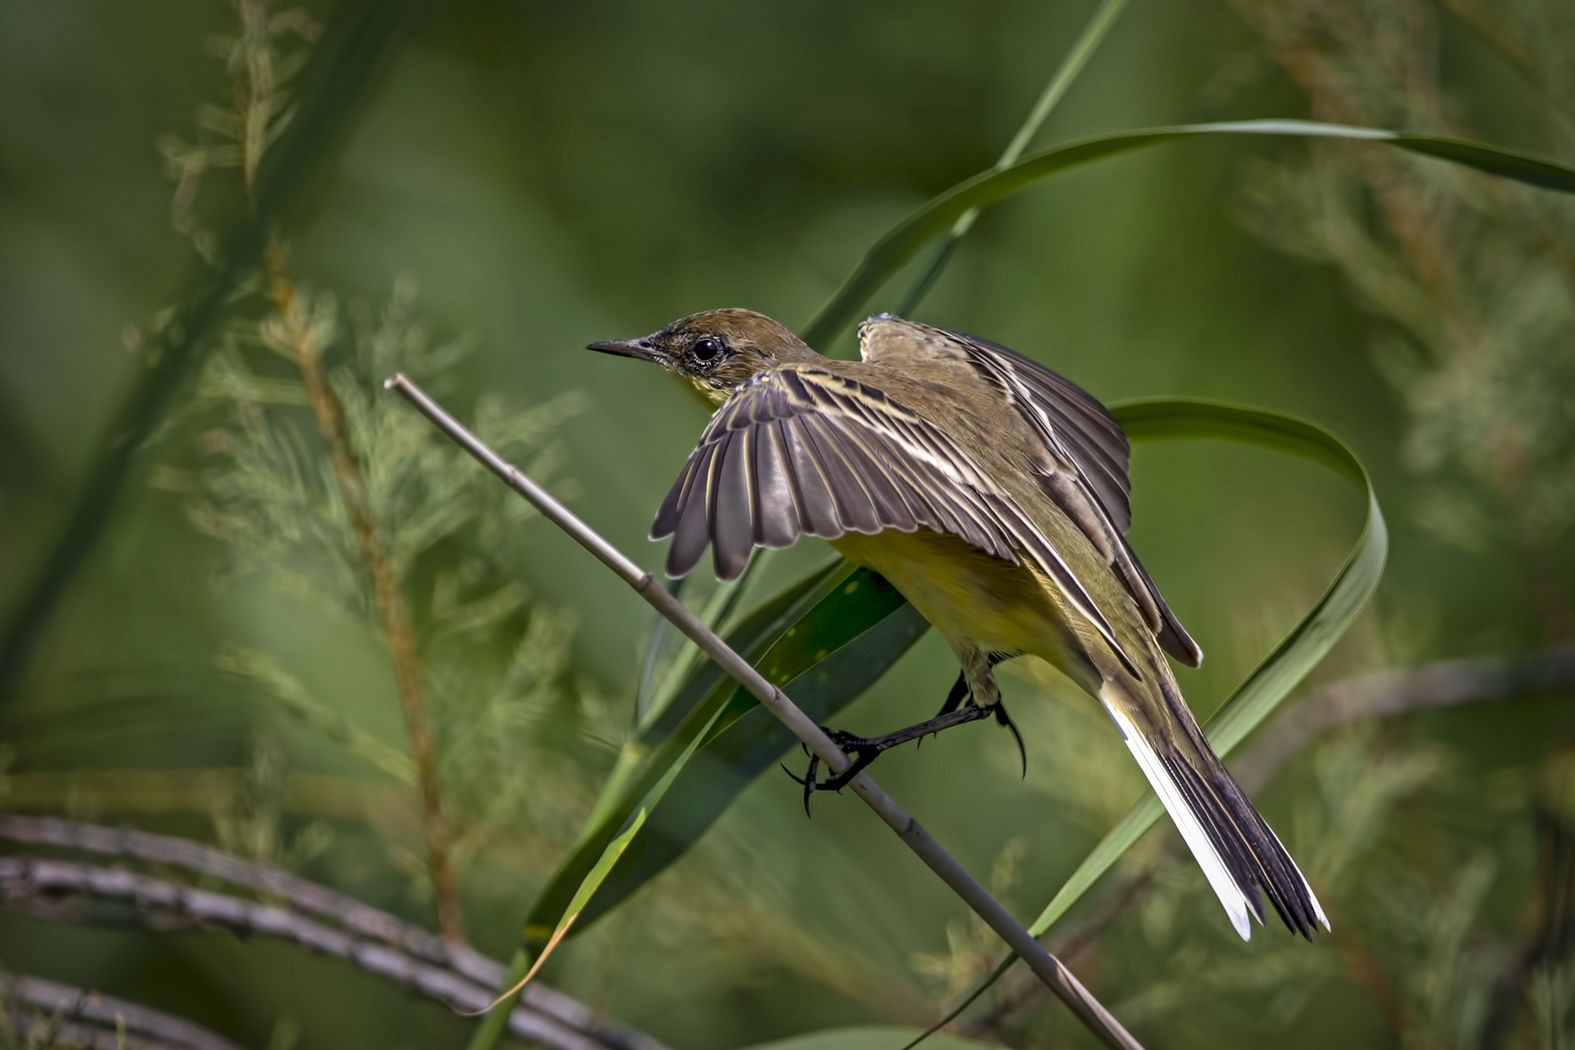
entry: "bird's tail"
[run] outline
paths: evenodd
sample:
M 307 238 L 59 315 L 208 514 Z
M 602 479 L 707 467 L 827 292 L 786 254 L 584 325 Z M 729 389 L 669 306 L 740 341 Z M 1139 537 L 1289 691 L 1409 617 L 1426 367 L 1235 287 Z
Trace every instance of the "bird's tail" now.
M 1291 857 L 1204 738 L 1166 667 L 1162 666 L 1141 685 L 1128 679 L 1105 682 L 1098 695 L 1243 939 L 1250 939 L 1249 911 L 1261 924 L 1265 920 L 1260 888 L 1288 927 L 1310 939 L 1316 923 L 1328 929 L 1330 925 L 1313 891 Z M 1140 702 L 1129 692 L 1137 688 L 1148 694 Z

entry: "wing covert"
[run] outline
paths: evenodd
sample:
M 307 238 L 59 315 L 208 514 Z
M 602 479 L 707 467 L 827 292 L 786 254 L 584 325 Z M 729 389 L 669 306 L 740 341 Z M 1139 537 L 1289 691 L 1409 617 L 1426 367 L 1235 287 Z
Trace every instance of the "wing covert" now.
M 804 534 L 832 540 L 851 532 L 873 534 L 889 529 L 911 532 L 922 529 L 954 535 L 988 554 L 1019 565 L 1025 554 L 1054 580 L 1071 603 L 1095 626 L 1137 677 L 1141 678 L 1090 595 L 1043 534 L 955 440 L 920 416 L 865 384 L 817 368 L 779 368 L 754 375 L 717 411 L 660 508 L 651 530 L 653 540 L 673 536 L 665 569 L 672 578 L 692 572 L 709 544 L 717 576 L 728 581 L 742 573 L 754 546 L 786 548 Z
M 1119 423 L 1099 401 L 1068 380 L 1035 361 L 1006 347 L 968 335 L 948 331 L 964 348 L 970 361 L 986 380 L 998 386 L 1040 436 L 1060 471 L 1053 470 L 1046 476 L 1045 489 L 1103 552 L 1144 614 L 1162 647 L 1187 666 L 1198 667 L 1204 654 L 1169 607 L 1125 538 L 1130 526 L 1130 443 Z
M 1012 349 L 966 334 L 881 314 L 860 327 L 861 349 L 866 359 L 896 366 L 903 357 L 951 359 L 968 364 L 979 378 L 995 387 L 1039 438 L 1045 450 L 1042 483 L 1044 490 L 1102 553 L 1140 609 L 1162 647 L 1188 666 L 1199 666 L 1203 654 L 1166 603 L 1124 537 L 1130 526 L 1130 443 L 1120 424 L 1096 398 L 1058 374 Z

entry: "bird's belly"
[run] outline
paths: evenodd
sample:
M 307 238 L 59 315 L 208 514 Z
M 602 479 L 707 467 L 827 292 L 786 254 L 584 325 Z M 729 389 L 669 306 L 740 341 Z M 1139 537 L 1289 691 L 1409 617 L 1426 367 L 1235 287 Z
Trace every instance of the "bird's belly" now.
M 843 556 L 884 576 L 943 634 L 960 656 L 967 649 L 1004 653 L 1031 653 L 1064 668 L 1073 641 L 1051 583 L 1024 564 L 1013 564 L 980 551 L 956 537 L 921 529 L 913 534 L 888 529 L 875 535 L 849 533 L 831 543 Z

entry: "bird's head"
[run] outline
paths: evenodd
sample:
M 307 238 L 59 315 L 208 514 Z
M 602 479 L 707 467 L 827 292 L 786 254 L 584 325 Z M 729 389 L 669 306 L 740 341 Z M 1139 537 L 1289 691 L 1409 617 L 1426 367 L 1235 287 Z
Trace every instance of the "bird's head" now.
M 721 309 L 700 313 L 677 320 L 651 335 L 634 339 L 590 343 L 587 349 L 654 362 L 691 383 L 708 403 L 719 407 L 737 387 L 759 373 L 791 363 L 812 361 L 820 357 L 786 328 L 762 314 L 742 309 Z

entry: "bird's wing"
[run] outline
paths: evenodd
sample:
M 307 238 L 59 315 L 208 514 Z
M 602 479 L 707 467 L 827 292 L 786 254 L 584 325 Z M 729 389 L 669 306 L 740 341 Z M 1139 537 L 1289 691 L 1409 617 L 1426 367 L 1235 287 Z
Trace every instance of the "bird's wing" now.
M 759 373 L 745 384 L 718 410 L 660 508 L 651 531 L 653 540 L 673 536 L 667 562 L 667 575 L 681 578 L 695 567 L 709 544 L 719 579 L 734 579 L 742 572 L 753 546 L 787 547 L 803 534 L 834 540 L 849 532 L 873 534 L 889 529 L 911 532 L 921 528 L 957 536 L 988 554 L 1019 564 L 1025 555 L 1058 585 L 1071 604 L 1095 626 L 1123 662 L 1141 678 L 1098 606 L 1047 537 L 951 436 L 869 385 L 817 368 L 784 368 Z
M 860 328 L 864 357 L 873 362 L 913 354 L 915 331 L 942 336 L 942 342 L 924 340 L 935 352 L 959 357 L 1008 401 L 1042 441 L 1047 453 L 1041 481 L 1044 490 L 1104 555 L 1144 615 L 1162 647 L 1187 666 L 1199 666 L 1203 652 L 1175 616 L 1124 537 L 1130 526 L 1129 440 L 1120 424 L 1099 401 L 1065 378 L 1013 350 L 973 336 L 885 316 Z

